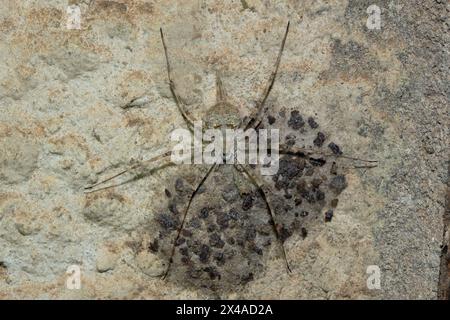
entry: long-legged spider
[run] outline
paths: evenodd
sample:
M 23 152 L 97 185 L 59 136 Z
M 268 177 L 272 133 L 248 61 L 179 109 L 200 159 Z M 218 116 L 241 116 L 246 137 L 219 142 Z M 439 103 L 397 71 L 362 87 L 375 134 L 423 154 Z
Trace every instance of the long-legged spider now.
M 216 103 L 211 107 L 205 120 L 206 128 L 233 129 L 253 129 L 258 130 L 268 112 L 265 105 L 275 81 L 288 34 L 290 25 L 288 21 L 275 64 L 265 88 L 256 104 L 256 109 L 247 117 L 241 118 L 236 107 L 230 102 L 222 82 L 220 73 L 216 72 Z M 283 242 L 286 238 L 284 226 L 276 222 L 275 209 L 270 198 L 272 192 L 263 179 L 251 166 L 235 163 L 233 168 L 255 187 L 263 200 L 268 213 L 270 223 L 278 241 L 286 267 L 288 273 L 291 269 Z M 367 162 L 373 164 L 356 166 L 354 168 L 369 168 L 375 166 L 375 161 L 365 160 L 344 156 L 340 150 L 335 144 L 329 145 L 333 152 L 329 153 L 302 148 L 295 147 L 291 144 L 282 144 L 279 151 L 281 155 L 298 158 L 309 163 L 302 165 L 302 170 L 308 166 L 323 166 L 326 161 L 322 157 L 326 156 Z M 159 166 L 150 167 L 151 171 L 171 164 L 171 151 L 166 149 L 157 156 L 142 162 L 137 163 L 112 176 L 98 182 L 85 188 L 85 192 L 88 193 L 118 186 L 131 180 L 105 186 L 101 186 L 126 173 L 138 169 L 145 169 L 148 165 L 161 162 Z M 225 164 L 219 163 L 214 163 L 208 166 L 206 173 L 190 194 L 180 222 L 176 230 L 176 235 L 170 250 L 168 263 L 161 277 L 165 278 L 169 273 L 173 260 L 177 243 L 185 225 L 189 210 L 194 199 L 208 178 L 215 169 Z M 171 93 L 178 109 L 182 116 L 187 127 L 192 131 L 197 120 L 188 112 L 179 95 L 174 81 L 167 47 L 162 29 L 160 29 L 160 34 L 166 61 L 167 72 Z M 310 202 L 312 196 L 315 200 L 323 201 L 324 196 L 318 188 L 318 182 L 312 181 L 316 184 L 313 196 L 308 190 L 297 187 L 303 198 Z M 313 144 L 322 146 L 324 139 L 323 134 L 319 133 Z M 300 127 L 304 125 L 303 120 L 294 113 L 297 122 L 294 126 Z M 317 128 L 313 119 L 310 123 L 311 128 Z

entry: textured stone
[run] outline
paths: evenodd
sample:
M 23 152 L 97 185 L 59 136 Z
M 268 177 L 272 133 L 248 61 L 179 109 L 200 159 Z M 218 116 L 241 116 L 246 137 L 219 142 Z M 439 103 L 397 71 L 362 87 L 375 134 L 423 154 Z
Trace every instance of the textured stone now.
M 262 262 L 264 272 L 247 273 L 243 265 L 231 270 L 227 262 L 236 252 L 203 251 L 201 264 L 197 255 L 183 261 L 205 269 L 217 280 L 217 270 L 205 264 L 219 259 L 229 274 L 239 277 L 243 285 L 220 293 L 221 298 L 321 298 L 418 298 L 435 299 L 437 295 L 448 162 L 449 7 L 445 1 L 378 1 L 382 14 L 382 30 L 367 30 L 367 8 L 373 1 L 301 1 L 281 2 L 259 1 L 179 1 L 177 5 L 164 1 L 69 1 L 81 8 L 81 30 L 66 29 L 66 1 L 3 1 L 0 16 L 0 278 L 0 298 L 119 298 L 178 299 L 213 298 L 219 296 L 188 283 L 158 279 L 168 262 L 161 257 L 171 249 L 171 242 L 159 240 L 157 249 L 150 244 L 161 235 L 154 217 L 168 213 L 166 188 L 183 213 L 188 191 L 176 192 L 175 181 L 183 176 L 183 187 L 193 186 L 203 171 L 196 167 L 179 166 L 137 176 L 142 179 L 91 194 L 83 194 L 83 188 L 154 154 L 169 141 L 170 132 L 185 125 L 170 92 L 158 28 L 163 26 L 179 94 L 193 116 L 201 119 L 215 100 L 215 70 L 221 70 L 226 91 L 243 117 L 253 111 L 273 67 L 287 20 L 292 23 L 276 82 L 266 104 L 272 116 L 277 116 L 274 126 L 288 122 L 293 110 L 296 141 L 300 146 L 314 143 L 311 128 L 319 126 L 326 147 L 332 140 L 345 155 L 379 160 L 377 169 L 351 169 L 356 163 L 348 160 L 346 183 L 329 224 L 323 217 L 285 240 L 285 246 L 294 272 L 289 276 L 276 246 L 265 252 L 260 230 L 254 240 L 254 254 L 248 259 Z M 229 202 L 240 201 L 238 193 L 215 174 L 189 212 L 196 216 L 204 206 L 220 206 L 225 218 Z M 82 274 L 81 290 L 66 289 L 67 267 L 79 264 Z M 381 290 L 368 290 L 366 269 L 375 264 L 381 269 Z M 280 214 L 313 221 L 314 213 L 304 214 L 305 199 L 298 207 L 278 210 Z M 255 196 L 250 210 L 265 227 L 269 217 L 262 201 Z M 217 218 L 211 212 L 195 226 L 202 229 Z M 113 182 L 124 182 L 143 172 L 131 171 Z M 226 229 L 238 230 L 240 221 L 226 220 Z M 289 198 L 274 201 L 279 209 Z M 235 245 L 243 239 L 222 239 Z M 195 237 L 197 228 L 186 231 Z M 285 115 L 284 123 L 277 115 Z

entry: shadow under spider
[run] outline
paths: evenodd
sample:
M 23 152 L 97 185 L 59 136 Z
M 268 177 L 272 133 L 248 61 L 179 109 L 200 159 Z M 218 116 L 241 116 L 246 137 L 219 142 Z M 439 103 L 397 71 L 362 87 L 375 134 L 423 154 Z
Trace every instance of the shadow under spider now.
M 345 156 L 337 145 L 333 143 L 328 144 L 331 152 L 321 150 L 326 138 L 323 133 L 318 132 L 314 140 L 315 150 L 295 146 L 295 142 L 287 140 L 280 148 L 280 171 L 272 178 L 275 188 L 270 188 L 267 180 L 249 165 L 235 164 L 231 167 L 235 180 L 243 179 L 247 185 L 251 185 L 257 193 L 244 191 L 239 195 L 243 198 L 242 213 L 234 209 L 226 212 L 210 204 L 203 207 L 199 214 L 201 219 L 213 219 L 215 223 L 209 223 L 207 232 L 202 235 L 203 239 L 193 239 L 192 231 L 201 227 L 195 217 L 187 218 L 195 198 L 201 194 L 205 184 L 218 169 L 227 165 L 216 163 L 208 166 L 200 181 L 182 199 L 187 203 L 181 215 L 177 209 L 169 204 L 170 213 L 157 215 L 156 220 L 162 227 L 158 237 L 149 245 L 149 250 L 155 253 L 163 252 L 167 259 L 166 269 L 160 275 L 164 280 L 171 272 L 177 247 L 180 253 L 180 263 L 185 265 L 188 278 L 199 279 L 201 286 L 209 286 L 205 282 L 219 280 L 224 276 L 219 272 L 227 266 L 227 260 L 235 260 L 235 266 L 246 259 L 236 258 L 235 248 L 240 248 L 241 257 L 245 258 L 246 252 L 262 255 L 262 247 L 271 245 L 273 238 L 277 242 L 288 273 L 292 271 L 284 245 L 285 240 L 291 236 L 294 230 L 299 230 L 302 237 L 306 237 L 307 230 L 303 226 L 310 212 L 321 212 L 324 206 L 330 207 L 324 216 L 325 221 L 330 221 L 337 203 L 337 197 L 347 185 L 345 178 L 340 172 L 340 168 L 335 161 L 327 161 L 327 158 L 344 159 L 370 164 L 356 165 L 352 168 L 370 168 L 376 166 L 374 161 Z M 207 129 L 215 128 L 226 129 L 260 129 L 268 114 L 268 109 L 264 107 L 271 91 L 277 74 L 289 30 L 288 22 L 273 70 L 255 109 L 248 117 L 240 118 L 236 107 L 230 103 L 218 72 L 216 76 L 216 102 L 204 120 Z M 111 176 L 85 188 L 86 193 L 112 188 L 135 180 L 171 164 L 171 150 L 165 148 L 160 154 L 145 161 L 139 162 Z M 196 120 L 187 110 L 179 96 L 173 78 L 167 47 L 162 29 L 159 30 L 166 60 L 168 78 L 172 95 L 187 127 L 192 131 Z M 303 133 L 306 123 L 297 111 L 292 111 L 288 126 Z M 243 272 L 233 274 L 233 270 L 228 267 L 227 271 L 237 280 L 236 284 L 245 283 L 253 278 L 253 273 L 244 268 Z M 259 206 L 267 212 L 265 218 L 250 215 L 252 205 L 259 201 Z M 293 217 L 284 218 L 282 212 L 293 212 L 287 203 L 292 201 L 292 206 L 299 208 Z M 170 248 L 161 249 L 158 241 L 171 236 Z M 136 172 L 140 173 L 130 179 L 117 183 L 113 183 L 117 178 Z M 240 233 L 224 231 L 231 225 L 245 229 Z M 307 123 L 313 131 L 319 127 L 311 117 Z M 267 125 L 272 125 L 276 119 L 269 116 Z M 256 268 L 259 262 L 252 258 L 253 263 L 246 262 Z M 249 221 L 260 221 L 257 223 L 244 222 Z M 113 184 L 104 186 L 108 181 Z M 173 194 L 168 190 L 166 195 Z M 291 194 L 295 188 L 295 196 Z

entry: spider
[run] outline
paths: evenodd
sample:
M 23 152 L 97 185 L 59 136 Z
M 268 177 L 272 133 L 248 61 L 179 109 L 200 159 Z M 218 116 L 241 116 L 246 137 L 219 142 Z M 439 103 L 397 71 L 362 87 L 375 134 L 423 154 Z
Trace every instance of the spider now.
M 240 129 L 244 130 L 252 129 L 259 130 L 262 126 L 263 119 L 268 115 L 268 108 L 264 107 L 275 82 L 289 30 L 290 23 L 288 22 L 285 30 L 274 66 L 264 90 L 256 104 L 255 110 L 246 117 L 240 117 L 237 107 L 231 103 L 223 84 L 220 72 L 216 72 L 216 102 L 208 111 L 208 115 L 204 120 L 207 129 L 212 128 L 218 128 L 224 131 L 228 129 Z M 234 169 L 251 184 L 255 187 L 264 203 L 268 213 L 269 221 L 280 248 L 286 269 L 288 273 L 292 272 L 284 244 L 286 233 L 284 226 L 277 222 L 276 210 L 270 198 L 273 192 L 267 185 L 261 175 L 257 173 L 252 166 L 234 163 Z M 280 144 L 279 154 L 287 157 L 299 159 L 294 169 L 294 173 L 300 170 L 312 170 L 316 167 L 323 167 L 327 161 L 323 157 L 331 157 L 349 159 L 353 161 L 362 161 L 370 164 L 355 166 L 355 168 L 370 168 L 376 166 L 376 160 L 364 160 L 343 155 L 338 146 L 333 143 L 329 145 L 332 152 L 328 153 L 294 146 L 290 144 Z M 185 227 L 189 211 L 194 200 L 209 177 L 219 167 L 225 165 L 227 155 L 223 154 L 224 159 L 223 163 L 214 163 L 208 166 L 206 172 L 188 196 L 187 205 L 182 213 L 180 222 L 175 229 L 176 235 L 170 250 L 168 262 L 165 270 L 161 275 L 163 279 L 167 277 L 171 269 L 177 245 L 183 240 L 182 233 Z M 173 164 L 171 160 L 171 151 L 167 149 L 154 157 L 134 164 L 116 174 L 85 188 L 86 193 L 94 192 L 121 185 L 142 176 L 141 174 L 130 180 L 120 183 L 104 186 L 105 183 L 112 181 L 130 171 L 147 169 L 150 164 L 161 162 L 160 166 L 149 167 L 151 172 L 167 165 Z M 179 95 L 173 77 L 167 46 L 162 28 L 160 28 L 160 35 L 165 57 L 170 90 L 179 112 L 188 128 L 193 132 L 194 123 L 198 120 L 190 114 Z M 319 189 L 320 182 L 315 179 L 311 183 L 316 185 L 313 193 L 305 187 L 296 187 L 306 202 L 323 201 L 324 196 Z M 293 112 L 291 118 L 293 127 L 298 128 L 304 125 L 302 118 L 297 113 Z M 292 180 L 296 176 L 290 173 L 288 169 L 285 173 L 286 177 L 275 178 L 280 185 L 289 183 L 285 180 Z M 317 146 L 321 146 L 326 138 L 319 132 L 313 143 Z M 309 118 L 308 122 L 311 128 L 317 128 L 317 123 Z M 325 219 L 331 220 L 332 212 L 328 211 Z M 335 169 L 335 161 L 329 170 L 333 173 Z M 307 232 L 302 229 L 302 233 Z M 290 187 L 286 186 L 286 190 Z

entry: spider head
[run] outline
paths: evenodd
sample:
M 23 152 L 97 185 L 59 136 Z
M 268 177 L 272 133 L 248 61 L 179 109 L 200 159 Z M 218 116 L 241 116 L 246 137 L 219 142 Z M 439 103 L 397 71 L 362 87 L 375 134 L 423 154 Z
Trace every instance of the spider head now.
M 211 129 L 215 128 L 220 129 L 224 129 L 226 128 L 231 129 L 237 127 L 240 121 L 240 115 L 238 109 L 233 105 L 225 101 L 219 101 L 208 110 L 204 118 L 205 123 L 207 128 Z

